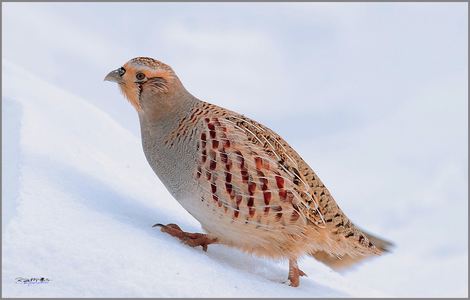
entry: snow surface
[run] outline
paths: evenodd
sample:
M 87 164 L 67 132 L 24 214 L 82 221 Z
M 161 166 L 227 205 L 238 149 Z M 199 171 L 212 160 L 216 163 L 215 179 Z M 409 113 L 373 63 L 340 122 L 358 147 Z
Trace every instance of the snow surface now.
M 254 296 L 324 297 L 333 296 L 468 297 L 468 3 L 128 3 L 2 3 L 2 259 L 2 296 L 73 296 L 135 296 Z M 301 279 L 301 287 L 295 290 L 283 284 L 287 274 L 287 264 L 258 258 L 221 246 L 211 246 L 208 253 L 188 247 L 150 227 L 155 223 L 176 222 L 189 231 L 200 231 L 200 225 L 173 200 L 148 166 L 141 149 L 137 116 L 115 85 L 101 81 L 106 73 L 134 56 L 151 56 L 170 64 L 194 96 L 250 116 L 277 131 L 304 157 L 326 184 L 348 216 L 360 226 L 395 243 L 393 252 L 339 275 L 309 257 L 299 263 L 310 277 Z M 49 284 L 24 286 L 15 283 L 16 277 L 49 277 Z
M 9 62 L 3 60 L 4 86 L 4 126 L 6 134 L 4 142 L 4 154 L 7 158 L 4 173 L 10 182 L 5 182 L 4 221 L 3 254 L 3 297 L 10 297 L 196 297 L 209 297 L 213 296 L 242 297 L 382 296 L 386 294 L 348 280 L 311 259 L 302 260 L 302 268 L 310 277 L 302 278 L 301 288 L 292 288 L 283 283 L 287 275 L 287 264 L 259 258 L 219 245 L 210 246 L 208 252 L 187 247 L 171 237 L 151 228 L 154 223 L 176 222 L 189 231 L 201 231 L 200 226 L 169 194 L 149 168 L 141 150 L 140 140 L 121 127 L 105 113 L 81 99 L 42 80 Z M 25 286 L 15 283 L 12 279 L 20 276 L 45 277 L 52 281 L 47 284 Z M 22 88 L 25 81 L 29 89 Z

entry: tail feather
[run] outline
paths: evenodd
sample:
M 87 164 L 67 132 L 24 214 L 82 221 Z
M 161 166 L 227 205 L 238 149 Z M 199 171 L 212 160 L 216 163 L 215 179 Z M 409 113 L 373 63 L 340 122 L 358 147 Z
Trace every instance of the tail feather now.
M 335 270 L 343 270 L 357 264 L 370 257 L 362 255 L 358 256 L 344 255 L 340 256 L 336 256 L 326 252 L 327 251 L 318 251 L 309 254 L 319 261 L 325 264 L 331 268 Z M 373 244 L 382 252 L 390 252 L 393 247 L 393 243 L 390 242 L 373 235 L 362 230 L 361 230 L 366 236 L 369 240 Z
M 363 230 L 361 230 L 372 243 L 373 244 L 380 250 L 383 252 L 390 252 L 394 245 L 392 242 L 388 241 L 373 235 Z

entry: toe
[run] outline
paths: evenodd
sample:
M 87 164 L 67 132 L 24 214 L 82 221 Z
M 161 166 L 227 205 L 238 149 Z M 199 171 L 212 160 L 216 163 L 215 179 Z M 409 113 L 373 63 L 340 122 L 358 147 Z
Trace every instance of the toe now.
M 172 224 L 167 224 L 166 227 L 168 227 L 172 228 L 176 230 L 182 231 L 182 229 L 176 224 L 170 223 Z
M 289 280 L 289 286 L 294 287 L 298 287 L 299 285 L 299 281 L 298 279 L 296 280 Z
M 165 225 L 158 223 L 151 227 L 161 227 L 161 231 L 169 234 L 180 239 L 184 243 L 192 247 L 201 246 L 205 252 L 207 251 L 208 245 L 217 242 L 217 238 L 210 237 L 206 234 L 185 232 L 177 225 L 172 223 Z

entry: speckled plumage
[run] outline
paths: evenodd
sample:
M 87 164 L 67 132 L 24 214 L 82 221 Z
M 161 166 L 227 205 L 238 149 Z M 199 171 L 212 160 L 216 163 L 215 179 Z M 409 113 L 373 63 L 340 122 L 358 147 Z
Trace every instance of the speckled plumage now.
M 123 92 L 139 113 L 144 151 L 152 168 L 175 198 L 200 222 L 207 235 L 185 233 L 176 225 L 167 226 L 161 225 L 162 230 L 176 236 L 192 246 L 201 245 L 206 249 L 209 243 L 219 243 L 235 247 L 254 254 L 275 258 L 288 258 L 290 267 L 289 278 L 291 286 L 297 286 L 303 273 L 298 269 L 296 259 L 303 255 L 308 254 L 333 267 L 342 267 L 356 262 L 368 256 L 379 255 L 391 245 L 362 231 L 354 225 L 340 209 L 328 190 L 307 163 L 276 133 L 255 121 L 237 113 L 197 99 L 187 91 L 169 66 L 150 58 L 135 58 L 124 65 L 125 75 L 111 79 L 118 82 Z M 134 78 L 146 76 L 142 81 Z

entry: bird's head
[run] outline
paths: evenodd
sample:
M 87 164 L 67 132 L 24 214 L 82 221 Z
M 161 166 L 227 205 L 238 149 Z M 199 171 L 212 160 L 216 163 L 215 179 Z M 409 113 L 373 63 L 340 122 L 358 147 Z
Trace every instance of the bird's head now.
M 177 85 L 181 85 L 177 77 L 171 68 L 167 65 L 157 60 L 146 57 L 138 57 L 132 59 L 119 68 L 110 72 L 103 80 L 115 82 L 119 85 L 121 91 L 138 112 L 142 111 L 146 106 L 149 107 L 158 103 L 144 103 L 150 101 L 155 102 L 159 99 L 169 98 L 167 96 L 177 89 Z M 160 101 L 159 105 L 164 107 L 167 103 Z

